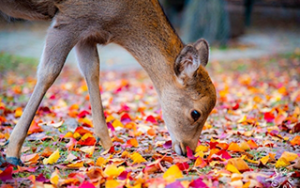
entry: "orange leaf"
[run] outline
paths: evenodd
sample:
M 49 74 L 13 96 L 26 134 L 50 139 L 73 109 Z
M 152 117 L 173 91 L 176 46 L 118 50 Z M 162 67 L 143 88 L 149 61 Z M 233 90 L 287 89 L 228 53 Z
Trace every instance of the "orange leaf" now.
M 126 142 L 126 144 L 127 146 L 132 147 L 138 147 L 139 144 L 138 143 L 136 139 L 134 138 L 131 139 Z
M 83 167 L 83 163 L 84 165 L 83 161 L 78 161 L 80 162 L 73 163 L 66 166 L 70 169 L 77 169 Z
M 260 161 L 263 165 L 266 165 L 269 160 L 269 155 L 266 156 L 261 158 Z
M 240 158 L 232 158 L 228 160 L 228 164 L 231 164 L 232 165 L 240 172 L 248 171 L 250 169 L 246 162 L 242 159 Z
M 41 156 L 45 157 L 49 157 L 53 152 L 53 151 L 50 147 L 46 147 L 41 154 Z
M 208 165 L 207 164 L 201 157 L 200 157 L 198 157 L 195 162 L 194 166 L 197 167 L 203 168 Z
M 229 151 L 240 152 L 244 152 L 244 151 L 238 144 L 233 142 L 232 144 L 231 142 L 228 148 Z
M 147 132 L 147 134 L 151 136 L 155 136 L 156 135 L 156 131 L 152 128 L 150 128 Z
M 253 140 L 248 140 L 247 142 L 251 149 L 255 149 L 259 147 L 258 146 Z
M 39 156 L 39 155 L 35 153 L 36 154 L 32 154 L 26 155 L 24 157 L 24 155 L 21 157 L 22 161 L 27 164 L 36 164 L 38 162 Z
M 296 145 L 300 145 L 300 136 L 298 135 L 296 136 L 290 141 L 291 145 L 294 145 L 292 146 Z
M 44 130 L 34 121 L 33 121 L 30 126 L 30 127 L 28 131 L 28 135 L 35 133 L 43 132 Z
M 98 166 L 102 166 L 106 164 L 107 162 L 107 160 L 102 157 L 99 157 L 97 160 L 95 165 Z

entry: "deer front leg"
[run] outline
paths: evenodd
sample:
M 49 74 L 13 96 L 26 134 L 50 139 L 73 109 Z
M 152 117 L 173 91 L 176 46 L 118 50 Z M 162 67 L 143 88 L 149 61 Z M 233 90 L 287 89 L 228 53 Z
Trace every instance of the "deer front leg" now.
M 58 29 L 50 28 L 48 32 L 44 49 L 40 64 L 39 65 L 37 75 L 37 83 L 26 107 L 21 117 L 15 127 L 10 136 L 9 141 L 8 147 L 6 151 L 6 161 L 11 164 L 18 165 L 22 164 L 20 160 L 20 151 L 24 141 L 27 135 L 28 130 L 33 119 L 36 111 L 42 99 L 46 92 L 53 83 L 61 71 L 68 53 L 77 42 L 75 36 L 71 32 L 63 31 Z
M 99 58 L 96 46 L 96 44 L 88 41 L 80 41 L 75 47 L 76 51 L 76 55 L 79 63 L 79 66 L 84 76 L 87 83 L 90 97 L 90 101 L 92 109 L 92 113 L 94 128 L 95 135 L 99 138 L 102 145 L 104 149 L 108 149 L 112 146 L 112 142 L 110 137 L 104 115 L 100 92 L 99 87 Z

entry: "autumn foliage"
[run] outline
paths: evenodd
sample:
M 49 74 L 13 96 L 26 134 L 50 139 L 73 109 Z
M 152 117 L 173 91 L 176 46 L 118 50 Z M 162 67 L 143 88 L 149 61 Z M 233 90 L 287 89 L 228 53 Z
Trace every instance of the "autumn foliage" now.
M 82 188 L 105 187 L 109 188 L 118 187 L 195 187 L 264 187 L 291 185 L 295 187 L 300 185 L 300 66 L 298 55 L 273 59 L 244 60 L 228 63 L 212 62 L 209 71 L 217 90 L 219 100 L 204 127 L 195 154 L 188 147 L 186 157 L 176 155 L 172 148 L 170 136 L 165 127 L 157 96 L 149 79 L 143 71 L 101 72 L 101 90 L 106 119 L 114 146 L 108 150 L 104 151 L 93 134 L 93 124 L 86 83 L 79 73 L 71 68 L 67 68 L 46 95 L 30 127 L 26 141 L 22 149 L 21 159 L 26 166 L 12 166 L 0 161 L 0 187 L 28 187 L 33 185 L 37 187 L 78 187 Z M 0 101 L 0 137 L 1 155 L 5 157 L 5 142 L 19 119 L 36 81 L 29 77 L 25 77 L 15 72 L 7 72 L 5 78 L 0 81 L 1 92 Z

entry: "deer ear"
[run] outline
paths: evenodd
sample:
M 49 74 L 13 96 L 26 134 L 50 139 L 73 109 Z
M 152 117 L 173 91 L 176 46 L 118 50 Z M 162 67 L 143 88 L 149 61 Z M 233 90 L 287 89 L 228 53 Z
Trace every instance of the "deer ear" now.
M 208 42 L 204 39 L 200 39 L 194 43 L 194 46 L 198 51 L 200 57 L 201 65 L 206 66 L 208 62 L 209 54 L 209 47 Z
M 184 85 L 188 83 L 197 73 L 197 71 L 200 65 L 206 66 L 208 59 L 208 50 L 209 50 L 207 42 L 203 39 L 201 39 L 192 45 L 188 45 L 184 47 L 176 59 L 174 68 L 175 73 L 178 78 L 179 82 Z

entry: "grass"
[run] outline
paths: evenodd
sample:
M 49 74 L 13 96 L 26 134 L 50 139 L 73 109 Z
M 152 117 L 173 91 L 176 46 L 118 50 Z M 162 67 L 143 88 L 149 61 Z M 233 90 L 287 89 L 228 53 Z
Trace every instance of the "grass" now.
M 36 72 L 36 68 L 38 64 L 38 60 L 33 58 L 29 58 L 12 55 L 4 52 L 0 52 L 0 75 L 5 76 L 6 73 L 10 71 L 13 71 L 25 76 L 32 74 L 32 71 Z

